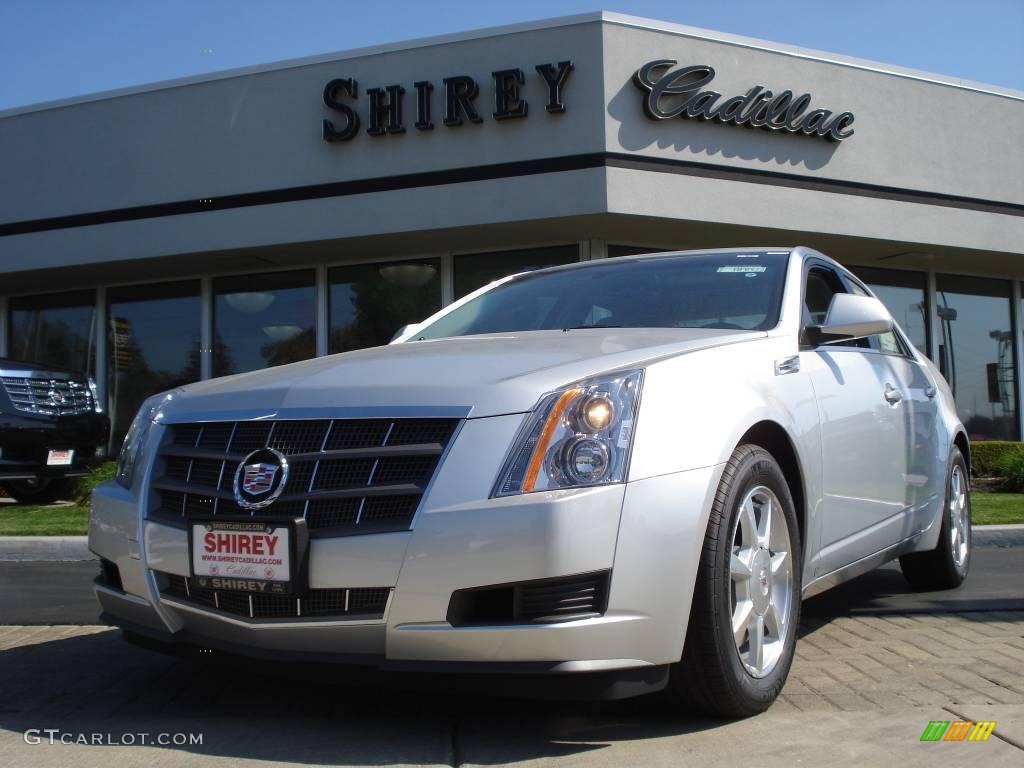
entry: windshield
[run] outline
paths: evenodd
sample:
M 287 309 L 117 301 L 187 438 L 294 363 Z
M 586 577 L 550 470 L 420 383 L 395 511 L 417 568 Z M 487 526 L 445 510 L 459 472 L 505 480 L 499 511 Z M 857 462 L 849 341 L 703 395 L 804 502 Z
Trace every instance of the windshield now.
M 605 261 L 580 268 L 558 269 L 523 275 L 483 293 L 417 332 L 412 338 L 418 340 L 467 335 L 595 327 L 678 328 L 702 328 L 768 330 L 777 324 L 789 252 L 748 251 L 744 252 L 697 254 L 637 259 L 624 258 Z

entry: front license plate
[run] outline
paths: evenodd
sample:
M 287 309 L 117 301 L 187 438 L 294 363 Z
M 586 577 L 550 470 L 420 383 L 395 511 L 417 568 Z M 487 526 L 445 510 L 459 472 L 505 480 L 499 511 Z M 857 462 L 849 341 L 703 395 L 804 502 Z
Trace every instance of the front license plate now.
M 74 450 L 49 450 L 47 458 L 47 466 L 69 466 L 73 463 Z
M 293 530 L 286 524 L 257 521 L 206 521 L 192 524 L 191 539 L 191 559 L 192 575 L 198 587 L 260 593 L 284 594 L 291 591 Z

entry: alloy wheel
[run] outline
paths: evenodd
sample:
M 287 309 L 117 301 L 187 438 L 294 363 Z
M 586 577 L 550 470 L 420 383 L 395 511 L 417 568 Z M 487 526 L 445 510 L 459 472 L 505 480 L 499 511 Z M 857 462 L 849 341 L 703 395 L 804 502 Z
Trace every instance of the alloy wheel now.
M 968 556 L 970 524 L 966 482 L 960 465 L 954 465 L 950 479 L 948 506 L 950 541 L 953 563 L 957 569 L 961 569 Z
M 732 550 L 730 566 L 732 610 L 732 632 L 739 657 L 748 673 L 759 678 L 769 674 L 782 656 L 793 606 L 792 580 L 793 570 L 790 534 L 781 502 L 768 487 L 758 486 L 748 492 L 739 506 L 739 512 L 732 531 Z

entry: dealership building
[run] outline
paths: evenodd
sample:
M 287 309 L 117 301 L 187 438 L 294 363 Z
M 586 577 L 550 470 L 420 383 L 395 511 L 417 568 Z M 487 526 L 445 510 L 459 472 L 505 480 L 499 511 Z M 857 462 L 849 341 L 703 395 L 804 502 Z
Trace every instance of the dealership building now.
M 276 63 L 0 112 L 0 355 L 89 370 L 113 418 L 116 442 L 144 396 L 185 383 L 388 342 L 399 325 L 418 320 L 491 280 L 527 268 L 662 250 L 736 246 L 811 245 L 849 266 L 878 293 L 915 344 L 938 362 L 952 385 L 962 417 L 973 439 L 1019 439 L 1024 255 L 1024 93 L 796 47 L 608 13 L 596 13 Z

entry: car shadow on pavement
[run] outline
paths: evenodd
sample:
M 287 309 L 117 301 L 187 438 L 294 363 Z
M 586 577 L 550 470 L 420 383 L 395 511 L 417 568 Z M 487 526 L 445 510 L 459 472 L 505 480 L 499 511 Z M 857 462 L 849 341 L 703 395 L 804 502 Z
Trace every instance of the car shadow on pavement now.
M 25 644 L 0 652 L 0 729 L 14 733 L 6 738 L 21 751 L 46 748 L 26 745 L 21 735 L 26 729 L 57 729 L 71 741 L 97 734 L 116 743 L 123 734 L 202 734 L 202 743 L 170 747 L 198 755 L 256 759 L 285 763 L 340 765 L 434 763 L 459 765 L 467 752 L 477 764 L 497 764 L 597 752 L 616 742 L 666 737 L 718 728 L 729 722 L 672 715 L 658 696 L 606 703 L 543 701 L 503 698 L 498 688 L 484 695 L 462 691 L 458 680 L 447 676 L 352 675 L 346 668 L 232 660 L 228 664 L 170 657 L 128 645 L 116 631 L 96 627 L 83 634 Z M 49 631 L 73 633 L 81 628 L 45 628 Z
M 918 591 L 906 581 L 895 561 L 804 601 L 802 605 L 802 616 L 826 620 L 837 616 L 893 613 L 898 614 L 1024 610 L 1024 594 L 1019 585 L 1020 549 L 989 547 L 975 551 L 976 565 L 961 586 L 953 590 L 933 591 Z

